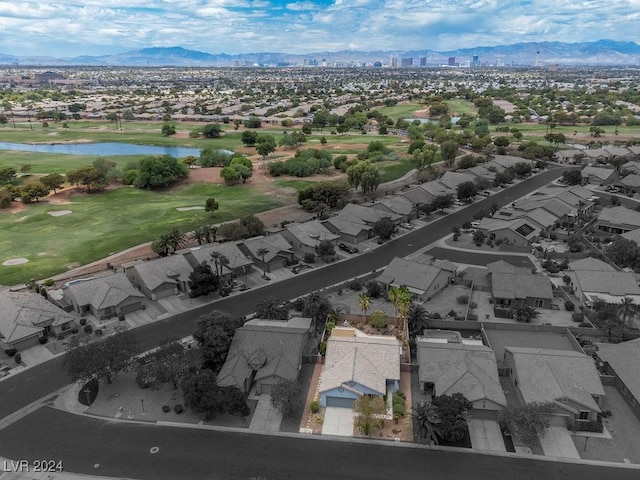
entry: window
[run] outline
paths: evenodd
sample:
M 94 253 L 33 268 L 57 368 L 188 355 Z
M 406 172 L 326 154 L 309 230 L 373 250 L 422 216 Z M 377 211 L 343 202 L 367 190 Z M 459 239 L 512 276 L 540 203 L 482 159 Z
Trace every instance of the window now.
M 587 411 L 580 411 L 579 415 L 579 419 L 582 420 L 588 420 L 589 418 L 589 412 Z
M 535 299 L 534 302 L 534 307 L 537 308 L 543 308 L 544 304 L 544 300 L 540 299 Z
M 63 331 L 67 331 L 66 330 L 70 329 L 70 325 L 68 324 L 64 324 L 61 326 L 61 330 Z

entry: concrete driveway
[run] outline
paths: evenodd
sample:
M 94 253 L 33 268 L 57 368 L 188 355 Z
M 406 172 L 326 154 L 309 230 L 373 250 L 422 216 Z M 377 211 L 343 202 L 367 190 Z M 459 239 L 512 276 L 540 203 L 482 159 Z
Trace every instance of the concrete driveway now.
M 263 394 L 258 397 L 258 403 L 254 412 L 249 429 L 253 430 L 269 432 L 278 432 L 280 428 L 282 417 L 278 410 L 272 407 L 270 402 L 271 398 L 269 394 Z
M 567 458 L 581 458 L 569 431 L 566 427 L 561 427 L 551 426 L 545 436 L 540 438 L 540 442 L 545 455 L 546 456 L 551 456 Z
M 506 452 L 506 450 L 499 425 L 496 420 L 482 419 L 468 419 L 468 426 L 472 447 L 474 449 L 487 451 Z
M 324 417 L 322 431 L 322 435 L 353 436 L 354 422 L 354 414 L 353 409 L 336 407 L 326 407 Z

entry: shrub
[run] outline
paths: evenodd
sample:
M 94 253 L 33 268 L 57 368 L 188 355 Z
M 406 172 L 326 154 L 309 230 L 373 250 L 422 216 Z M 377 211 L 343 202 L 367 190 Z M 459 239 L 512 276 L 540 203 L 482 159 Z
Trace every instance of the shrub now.
M 85 333 L 89 334 L 90 333 L 93 331 L 92 325 L 90 324 L 86 324 L 83 329 Z
M 153 384 L 154 380 L 152 377 L 145 373 L 144 369 L 137 372 L 135 379 L 136 382 L 141 389 L 145 389 L 150 387 Z
M 582 322 L 577 326 L 584 328 L 592 328 L 592 325 L 588 322 Z
M 551 234 L 550 232 L 549 238 L 553 241 L 557 240 L 557 234 L 553 232 Z
M 406 398 L 403 396 L 402 396 L 397 392 L 393 394 L 392 399 L 392 404 L 402 404 L 404 407 L 406 404 Z
M 573 313 L 572 314 L 572 320 L 577 323 L 579 323 L 583 321 L 584 319 L 584 314 L 581 312 L 575 312 Z
M 575 305 L 570 301 L 565 301 L 565 303 L 564 305 L 566 310 L 568 311 L 572 311 L 575 309 Z
M 459 295 L 456 300 L 458 304 L 463 305 L 467 305 L 467 304 L 469 301 L 469 296 L 467 295 Z
M 50 278 L 44 281 L 44 284 L 46 287 L 50 287 L 54 285 L 54 280 Z
M 478 319 L 478 315 L 474 313 L 468 313 L 467 318 L 468 321 L 477 321 Z
M 318 349 L 319 352 L 323 357 L 326 353 L 327 343 L 325 342 L 321 342 Z
M 167 405 L 163 405 L 162 407 L 162 411 L 165 413 L 167 413 L 171 410 L 169 406 Z
M 376 310 L 371 313 L 369 320 L 369 324 L 373 327 L 377 329 L 385 329 L 388 324 L 388 317 L 383 311 Z
M 477 304 L 477 303 L 472 301 L 472 302 L 469 303 L 469 309 L 471 310 L 476 309 L 478 305 Z
M 79 322 L 81 326 L 84 326 L 86 323 L 87 322 L 86 318 L 80 318 Z
M 582 421 L 580 422 L 575 422 L 573 429 L 577 431 L 592 432 L 603 433 L 603 425 L 601 421 Z
M 103 330 L 99 328 L 95 330 L 95 335 L 97 336 L 101 336 L 103 334 Z
M 76 334 L 79 333 L 79 329 L 76 327 L 71 330 L 72 334 Z
M 18 349 L 12 348 L 4 351 L 7 356 L 12 357 L 17 354 L 17 350 Z
M 39 343 L 44 345 L 45 344 L 47 343 L 48 339 L 47 335 L 39 338 Z
M 382 285 L 374 280 L 370 280 L 366 285 L 367 295 L 371 298 L 379 298 L 382 294 Z
M 315 263 L 316 255 L 313 253 L 306 253 L 303 258 L 304 262 L 309 263 Z
M 438 312 L 436 312 L 431 314 L 431 318 L 436 319 L 441 319 L 442 317 L 442 315 Z
M 183 408 L 181 404 L 176 404 L 173 409 L 176 414 L 179 414 L 183 412 Z
M 310 409 L 311 413 L 315 413 L 314 414 L 318 412 L 320 408 L 320 406 L 319 402 L 314 400 L 310 404 Z
M 21 355 L 20 353 L 16 353 L 15 357 L 14 357 L 16 364 L 20 364 L 21 362 Z
M 393 412 L 394 418 L 397 417 L 404 417 L 405 413 L 405 404 L 401 404 L 397 403 L 399 404 L 393 404 Z
M 362 280 L 358 279 L 352 279 L 348 284 L 348 288 L 349 288 L 355 291 L 361 291 L 363 287 L 363 283 Z

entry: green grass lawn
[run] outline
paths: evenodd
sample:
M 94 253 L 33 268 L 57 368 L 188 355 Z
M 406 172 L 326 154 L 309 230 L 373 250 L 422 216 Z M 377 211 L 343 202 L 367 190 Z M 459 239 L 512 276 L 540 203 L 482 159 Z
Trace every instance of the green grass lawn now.
M 478 110 L 472 102 L 466 100 L 458 99 L 453 100 L 447 100 L 446 102 L 453 116 L 459 116 L 463 114 L 477 115 Z
M 380 171 L 380 183 L 383 183 L 391 181 L 401 177 L 415 167 L 410 157 L 406 157 L 398 161 L 390 162 L 381 162 L 376 164 Z
M 44 203 L 30 205 L 22 212 L 14 214 L 0 213 L 0 284 L 11 285 L 21 283 L 33 278 L 45 278 L 125 249 L 155 239 L 161 233 L 175 227 L 183 231 L 189 231 L 206 222 L 216 223 L 279 207 L 290 202 L 281 197 L 263 195 L 250 185 L 229 187 L 202 183 L 197 183 L 176 188 L 170 191 L 155 192 L 130 188 L 123 188 L 103 193 L 70 197 L 70 205 L 52 205 Z M 213 216 L 203 210 L 177 211 L 176 207 L 204 206 L 206 197 L 214 196 L 221 206 Z M 1 266 L 2 261 L 19 257 L 29 258 L 29 263 L 12 266 Z M 73 210 L 71 214 L 59 217 L 52 217 L 47 213 L 55 210 Z
M 399 118 L 409 118 L 413 117 L 413 113 L 418 110 L 424 109 L 426 107 L 424 105 L 417 103 L 411 103 L 409 104 L 398 104 L 392 107 L 382 107 L 376 110 L 382 114 L 387 116 L 395 121 Z

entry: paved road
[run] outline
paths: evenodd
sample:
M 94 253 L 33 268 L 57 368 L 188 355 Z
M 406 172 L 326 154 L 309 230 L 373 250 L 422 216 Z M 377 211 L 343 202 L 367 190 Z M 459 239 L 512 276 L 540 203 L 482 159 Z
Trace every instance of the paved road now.
M 451 249 L 440 247 L 436 247 L 427 251 L 426 253 L 438 259 L 446 259 L 455 263 L 485 266 L 490 263 L 503 260 L 516 266 L 530 268 L 535 267 L 527 256 L 519 255 L 510 255 L 507 253 L 498 255 L 488 254 L 480 252 L 473 252 Z
M 142 349 L 146 350 L 159 345 L 169 338 L 180 338 L 193 333 L 196 319 L 201 315 L 215 309 L 226 311 L 234 315 L 243 316 L 253 312 L 258 302 L 268 294 L 283 300 L 288 300 L 384 266 L 395 257 L 403 257 L 422 247 L 429 245 L 451 231 L 453 226 L 458 226 L 471 219 L 474 212 L 488 208 L 494 203 L 500 206 L 507 204 L 561 176 L 563 168 L 553 168 L 463 209 L 442 217 L 428 226 L 411 232 L 385 244 L 370 253 L 360 254 L 347 261 L 341 262 L 257 289 L 248 291 L 240 296 L 228 297 L 217 302 L 215 306 L 205 305 L 185 313 L 135 329 L 134 333 Z M 61 368 L 62 358 L 58 357 L 0 382 L 0 419 L 25 406 L 68 384 L 69 380 Z
M 560 480 L 576 479 L 587 480 L 615 479 L 619 480 L 638 479 L 639 470 L 566 463 L 558 461 L 456 452 L 412 446 L 401 448 L 393 444 L 330 441 L 325 438 L 273 436 L 119 423 L 79 416 L 45 407 L 0 432 L 0 450 L 3 456 L 15 459 L 41 459 L 62 460 L 67 471 L 80 473 L 141 479 L 212 480 L 222 479 L 226 480 L 258 478 L 273 479 L 302 479 L 315 480 L 421 478 L 443 479 Z M 159 447 L 157 454 L 150 453 L 151 447 Z

